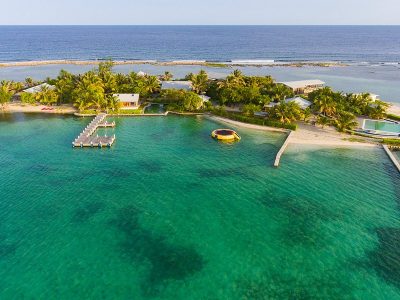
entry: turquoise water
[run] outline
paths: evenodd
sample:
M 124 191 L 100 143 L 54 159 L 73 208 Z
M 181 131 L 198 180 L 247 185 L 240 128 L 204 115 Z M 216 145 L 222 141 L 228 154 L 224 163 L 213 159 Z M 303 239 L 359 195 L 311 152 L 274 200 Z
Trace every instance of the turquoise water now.
M 372 130 L 382 131 L 390 133 L 400 133 L 400 125 L 396 123 L 394 123 L 383 121 L 369 120 L 365 120 L 365 122 L 363 128 L 363 129 Z
M 105 131 L 117 134 L 116 144 L 110 149 L 72 149 L 71 142 L 90 120 L 68 117 L 34 116 L 17 114 L 0 116 L 0 289 L 0 299 L 400 299 L 400 246 L 399 175 L 381 149 L 320 149 L 289 146 L 278 169 L 271 167 L 276 153 L 284 138 L 281 134 L 236 129 L 242 138 L 242 142 L 231 145 L 222 144 L 210 139 L 210 131 L 222 126 L 197 117 L 116 118 L 117 128 Z

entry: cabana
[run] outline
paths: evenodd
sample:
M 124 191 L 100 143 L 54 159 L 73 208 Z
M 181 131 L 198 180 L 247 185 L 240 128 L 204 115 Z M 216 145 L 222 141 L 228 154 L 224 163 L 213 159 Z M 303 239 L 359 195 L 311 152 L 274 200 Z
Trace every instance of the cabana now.
M 120 102 L 123 109 L 138 109 L 139 107 L 139 94 L 114 94 L 113 96 L 117 98 L 119 102 Z
M 324 87 L 325 84 L 326 83 L 320 80 L 303 80 L 301 81 L 294 81 L 282 82 L 280 83 L 290 88 L 296 94 L 307 94 Z
M 48 83 L 44 83 L 33 87 L 31 87 L 22 91 L 22 92 L 26 93 L 35 94 L 42 91 L 44 87 L 50 90 L 54 90 L 55 88 L 55 86 L 47 84 Z
M 300 107 L 300 108 L 304 110 L 311 106 L 312 104 L 311 102 L 301 97 L 297 96 L 297 97 L 285 99 L 285 101 L 286 103 L 293 102 L 297 103 Z

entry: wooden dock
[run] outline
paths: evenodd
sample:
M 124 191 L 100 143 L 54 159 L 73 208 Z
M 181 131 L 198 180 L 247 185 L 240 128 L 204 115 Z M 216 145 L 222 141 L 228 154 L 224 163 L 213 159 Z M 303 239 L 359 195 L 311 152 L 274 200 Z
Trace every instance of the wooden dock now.
M 291 136 L 293 133 L 293 131 L 291 131 L 287 137 L 284 143 L 281 148 L 277 154 L 274 164 L 274 167 L 278 167 L 279 166 L 281 157 L 286 149 L 290 141 Z
M 400 173 L 400 164 L 399 162 L 393 154 L 387 145 L 383 145 L 383 149 L 384 149 L 388 156 L 395 166 Z
M 105 120 L 107 114 L 103 113 L 96 116 L 72 143 L 72 147 L 81 147 L 79 148 L 88 147 L 111 147 L 115 140 L 115 135 L 111 136 L 99 136 L 94 134 L 99 127 L 107 128 L 108 127 L 115 127 L 115 122 L 109 123 Z

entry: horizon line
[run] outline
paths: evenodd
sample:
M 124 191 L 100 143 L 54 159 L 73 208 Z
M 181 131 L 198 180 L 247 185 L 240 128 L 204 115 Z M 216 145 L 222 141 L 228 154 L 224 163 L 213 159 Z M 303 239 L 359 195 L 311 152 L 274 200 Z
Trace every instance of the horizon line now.
M 155 26 L 230 26 L 234 27 L 243 26 L 400 26 L 400 24 L 0 24 L 0 26 L 150 26 L 148 27 Z

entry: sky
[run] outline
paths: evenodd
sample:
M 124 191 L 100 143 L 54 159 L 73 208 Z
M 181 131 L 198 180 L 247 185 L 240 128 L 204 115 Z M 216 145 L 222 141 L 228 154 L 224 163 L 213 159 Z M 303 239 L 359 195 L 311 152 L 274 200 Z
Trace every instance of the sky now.
M 189 0 L 60 0 L 0 0 L 1 13 L 0 20 L 0 25 L 400 25 L 400 0 L 199 0 L 195 1 Z

